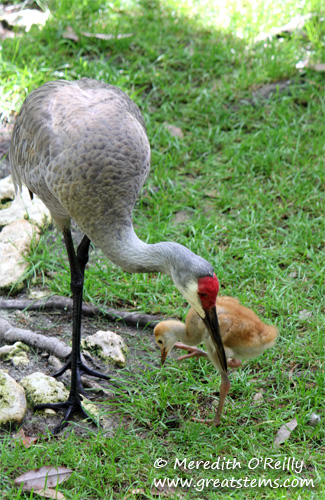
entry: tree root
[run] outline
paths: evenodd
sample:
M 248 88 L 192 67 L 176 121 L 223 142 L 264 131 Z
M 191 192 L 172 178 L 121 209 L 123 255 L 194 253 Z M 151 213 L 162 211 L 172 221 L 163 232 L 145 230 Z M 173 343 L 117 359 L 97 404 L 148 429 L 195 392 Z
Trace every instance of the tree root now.
M 35 333 L 33 331 L 12 326 L 6 319 L 0 316 L 0 340 L 11 344 L 20 341 L 34 348 L 46 351 L 60 359 L 66 360 L 70 354 L 72 348 L 56 337 L 50 337 Z
M 116 311 L 116 310 L 109 308 L 105 309 L 105 310 L 92 305 L 83 304 L 82 309 L 82 315 L 90 317 L 98 315 L 113 322 L 118 322 L 120 321 L 129 326 L 154 328 L 158 322 L 164 318 L 157 316 L 133 312 Z M 48 298 L 38 300 L 16 299 L 0 299 L 0 309 L 10 309 L 36 311 L 47 310 L 45 311 L 56 310 L 72 310 L 72 299 L 65 297 L 55 295 Z

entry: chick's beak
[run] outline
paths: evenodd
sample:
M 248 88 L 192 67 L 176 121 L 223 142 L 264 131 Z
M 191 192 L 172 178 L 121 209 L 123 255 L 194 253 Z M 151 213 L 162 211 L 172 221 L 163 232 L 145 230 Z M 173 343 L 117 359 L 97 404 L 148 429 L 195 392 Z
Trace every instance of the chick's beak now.
M 223 372 L 227 374 L 227 362 L 225 353 L 224 348 L 221 337 L 219 324 L 215 306 L 205 311 L 206 315 L 203 320 L 211 336 L 216 348 L 218 358 Z
M 161 351 L 161 365 L 163 366 L 164 364 L 168 353 L 164 347 Z

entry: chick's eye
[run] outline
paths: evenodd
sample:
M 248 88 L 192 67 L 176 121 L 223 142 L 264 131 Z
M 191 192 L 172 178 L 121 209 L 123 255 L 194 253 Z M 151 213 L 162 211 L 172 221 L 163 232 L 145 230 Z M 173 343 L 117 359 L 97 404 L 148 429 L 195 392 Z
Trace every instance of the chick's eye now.
M 156 341 L 160 344 L 162 344 L 162 340 L 160 340 Z

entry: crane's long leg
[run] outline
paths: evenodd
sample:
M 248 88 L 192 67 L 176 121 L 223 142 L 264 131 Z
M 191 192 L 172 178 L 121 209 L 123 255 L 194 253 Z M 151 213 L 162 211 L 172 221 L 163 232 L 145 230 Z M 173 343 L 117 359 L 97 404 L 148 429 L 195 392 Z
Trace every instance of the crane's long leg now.
M 71 269 L 71 287 L 74 297 L 74 292 L 75 284 L 73 284 L 72 269 L 75 267 L 80 268 L 76 270 L 76 284 L 80 279 L 82 282 L 82 288 L 83 286 L 84 274 L 86 265 L 88 261 L 89 253 L 90 239 L 85 235 L 77 249 L 76 266 L 72 263 L 69 256 L 69 258 Z M 86 395 L 82 384 L 81 377 L 83 375 L 88 375 L 109 380 L 110 377 L 97 371 L 90 369 L 86 364 L 82 362 L 80 354 L 80 347 L 77 356 L 77 382 L 78 390 L 80 394 Z M 79 337 L 79 347 L 81 338 L 80 334 L 81 328 L 82 300 L 82 289 L 80 300 L 78 300 L 75 308 L 75 302 L 73 305 L 73 328 L 76 328 L 76 335 L 73 330 L 73 339 L 75 335 Z M 75 261 L 75 254 L 71 234 L 64 234 L 65 241 L 68 253 L 73 253 L 72 261 Z M 59 371 L 52 375 L 54 378 L 61 376 L 66 370 L 71 368 L 72 353 L 69 360 Z M 78 289 L 76 293 L 80 293 Z
M 227 374 L 222 372 L 220 372 L 221 377 L 221 381 L 219 395 L 219 402 L 214 420 L 207 420 L 196 418 L 192 418 L 192 420 L 197 422 L 209 424 L 213 424 L 214 426 L 218 426 L 222 423 L 221 422 L 220 418 L 222 413 L 225 400 L 226 397 L 230 389 L 231 385 Z
M 62 422 L 53 431 L 54 434 L 64 428 L 75 413 L 79 413 L 85 418 L 91 419 L 81 406 L 82 397 L 79 393 L 84 393 L 81 380 L 81 375 L 86 374 L 108 379 L 108 376 L 94 371 L 89 368 L 82 362 L 80 352 L 81 330 L 81 321 L 82 301 L 84 274 L 85 267 L 88 261 L 88 256 L 90 241 L 85 235 L 79 246 L 76 255 L 70 230 L 66 229 L 63 234 L 69 260 L 71 275 L 71 289 L 73 297 L 73 321 L 72 344 L 72 350 L 70 359 L 66 365 L 58 372 L 54 376 L 60 375 L 69 368 L 71 369 L 71 385 L 69 397 L 66 402 L 58 403 L 48 403 L 35 405 L 35 410 L 49 408 L 57 411 L 61 411 L 65 414 Z

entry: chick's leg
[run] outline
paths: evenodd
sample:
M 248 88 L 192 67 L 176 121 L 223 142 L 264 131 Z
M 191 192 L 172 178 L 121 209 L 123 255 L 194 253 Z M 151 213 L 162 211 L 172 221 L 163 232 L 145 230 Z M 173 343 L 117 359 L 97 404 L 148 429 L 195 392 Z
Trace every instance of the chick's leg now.
M 203 357 L 208 357 L 207 353 L 203 350 L 200 349 L 195 346 L 189 346 L 185 344 L 178 342 L 173 346 L 180 349 L 187 350 L 189 354 L 181 356 L 177 358 L 177 361 L 181 361 L 185 359 L 188 359 L 192 357 L 198 358 Z M 237 368 L 241 365 L 241 361 L 234 358 L 228 358 L 227 361 L 228 366 L 232 368 Z
M 241 365 L 241 361 L 237 359 L 233 358 L 228 358 L 227 361 L 228 367 L 235 368 L 239 367 Z
M 187 350 L 189 354 L 181 356 L 177 358 L 177 361 L 179 361 L 193 357 L 196 357 L 197 359 L 201 357 L 208 357 L 207 353 L 203 350 L 200 349 L 195 346 L 189 346 L 185 344 L 178 342 L 173 346 L 176 348 Z

